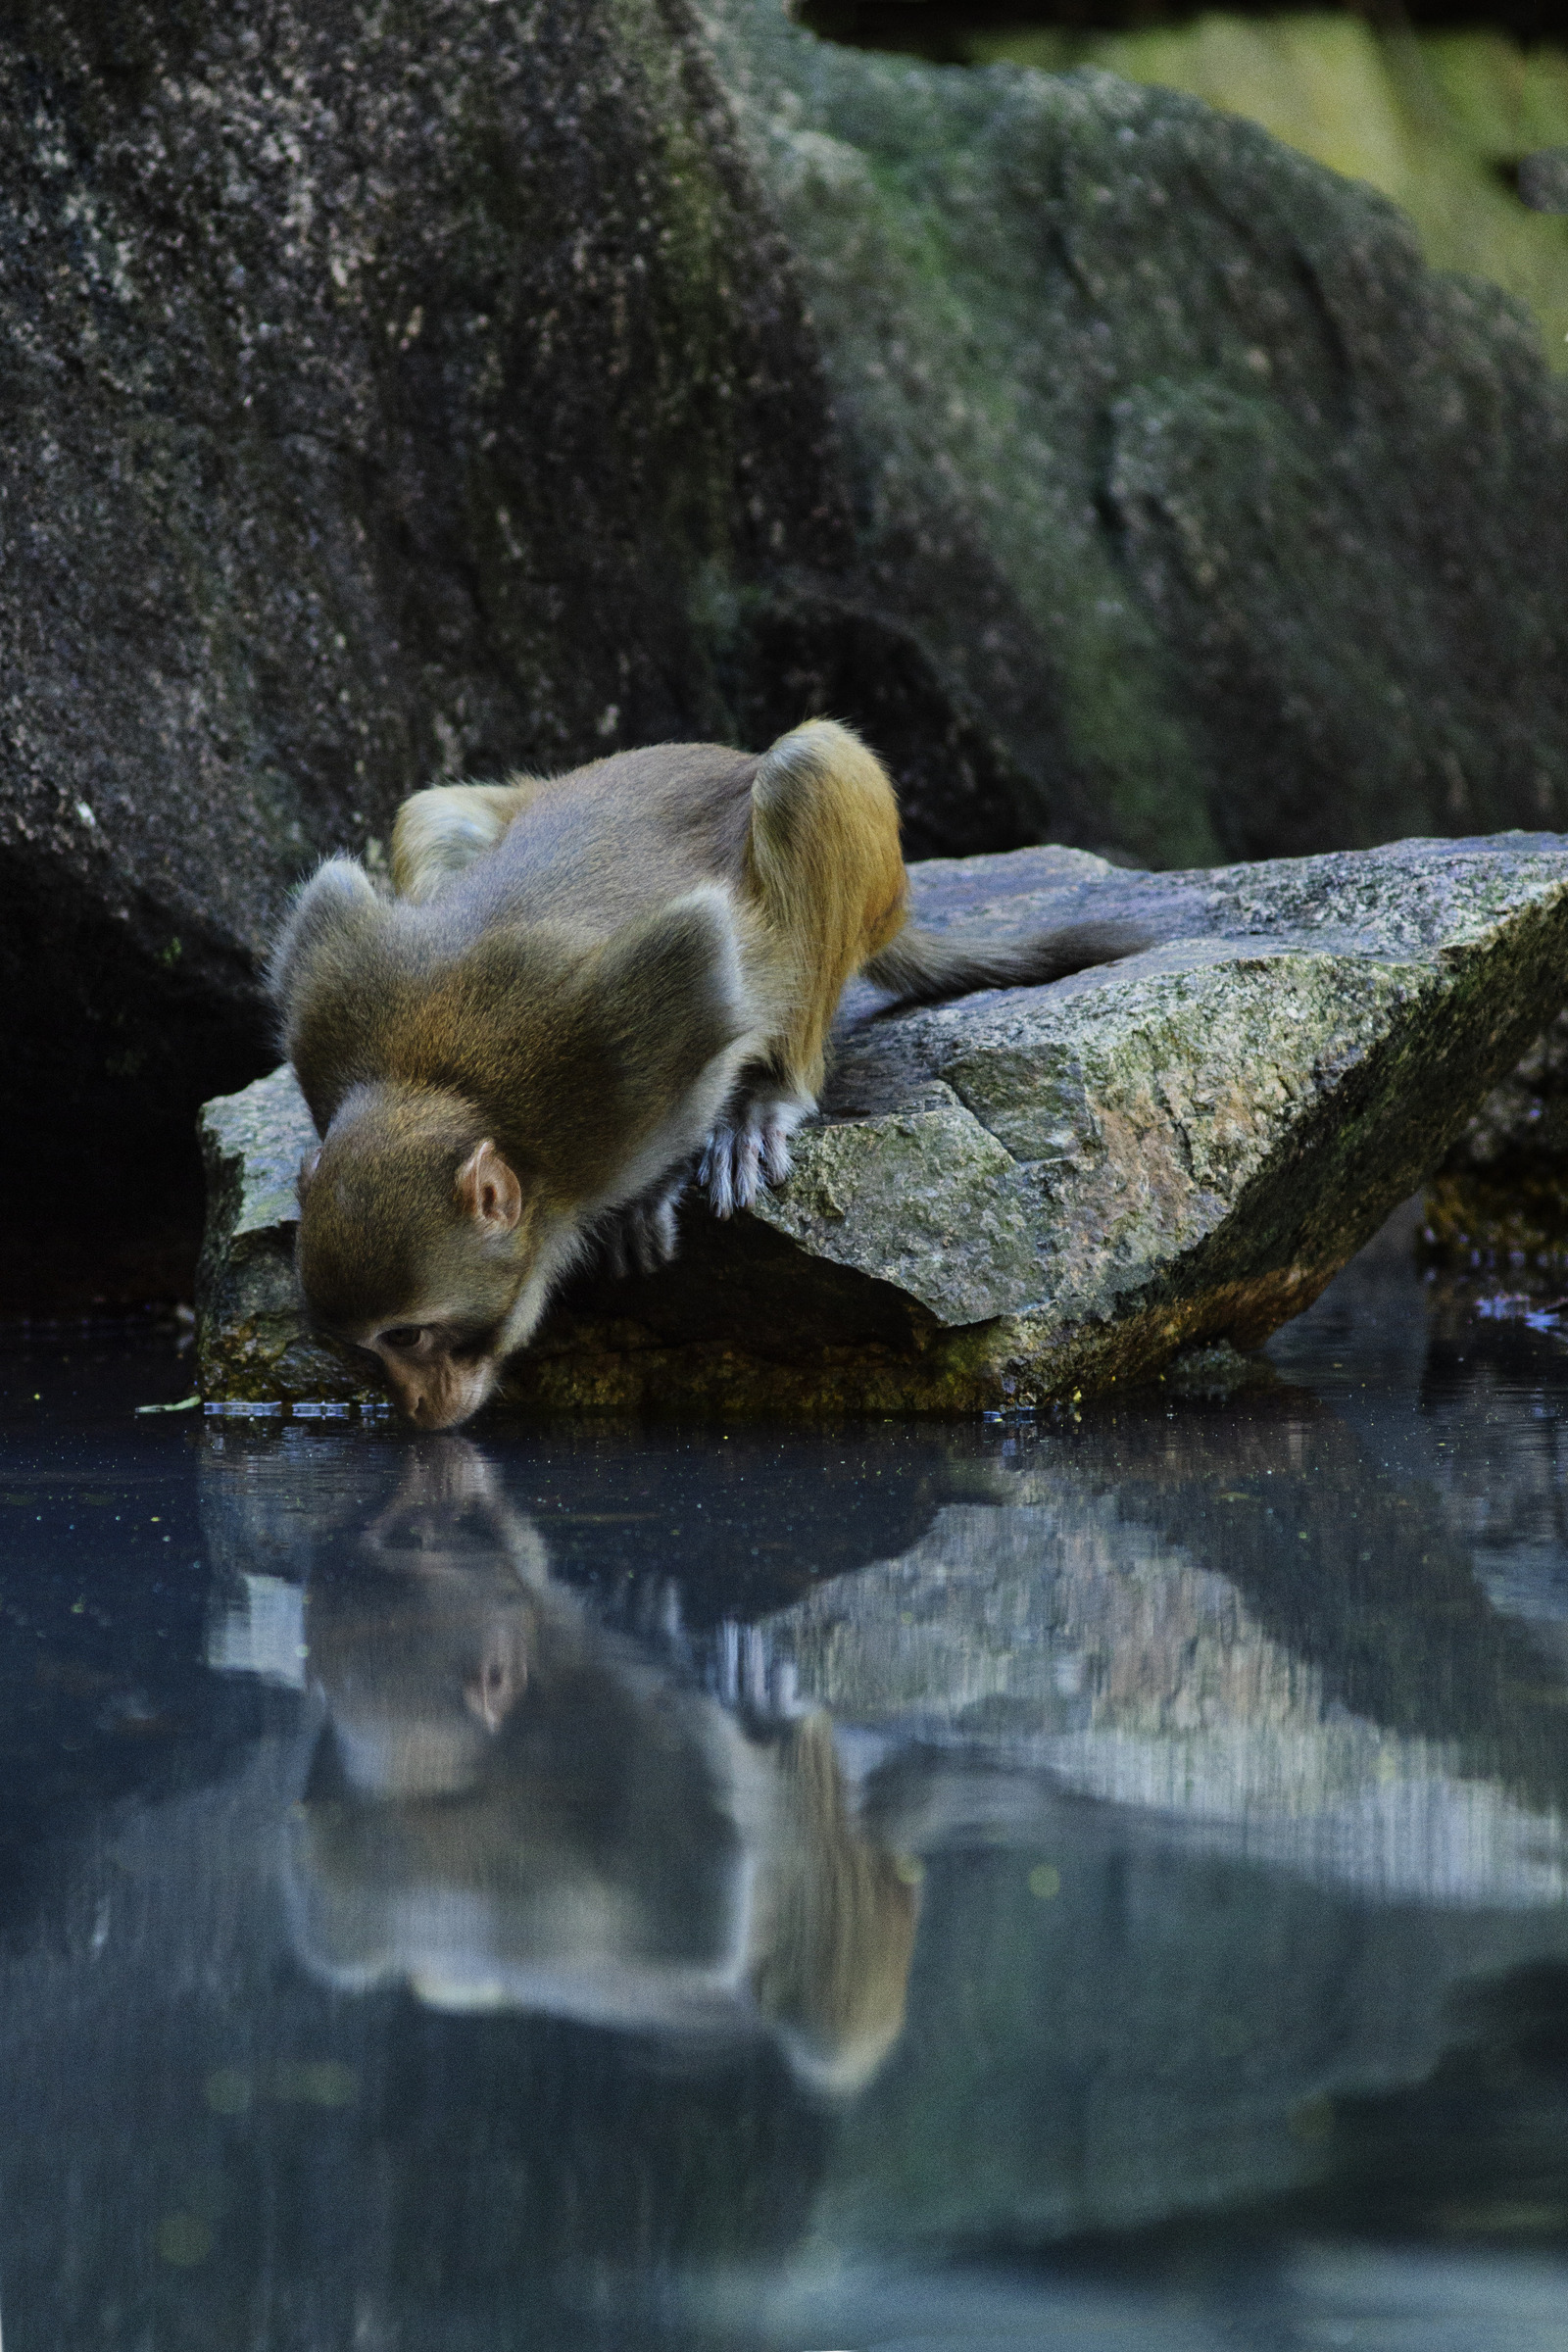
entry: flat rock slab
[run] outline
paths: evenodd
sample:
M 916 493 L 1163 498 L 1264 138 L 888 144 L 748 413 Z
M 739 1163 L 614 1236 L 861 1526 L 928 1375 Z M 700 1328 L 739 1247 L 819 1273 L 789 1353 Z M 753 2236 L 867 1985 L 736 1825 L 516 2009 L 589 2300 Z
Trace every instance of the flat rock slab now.
M 1044 848 L 911 868 L 916 917 L 933 927 L 1009 932 L 1087 918 L 1137 921 L 1156 943 L 1133 959 L 1043 988 L 991 992 L 877 1019 L 870 996 L 848 1002 L 822 1116 L 798 1137 L 794 1176 L 726 1225 L 688 1196 L 679 1261 L 649 1279 L 588 1278 L 566 1293 L 513 1373 L 507 1396 L 521 1410 L 657 1409 L 712 1413 L 960 1412 L 1029 1405 L 1152 1376 L 1194 1348 L 1251 1348 L 1301 1308 L 1441 1161 L 1472 1111 L 1560 1004 L 1568 954 L 1568 838 L 1519 833 L 1188 872 L 1129 873 L 1084 853 Z M 293 1279 L 294 1169 L 315 1136 L 286 1068 L 203 1110 L 211 1207 L 199 1297 L 201 1385 L 215 1403 L 372 1400 L 365 1369 L 307 1335 Z

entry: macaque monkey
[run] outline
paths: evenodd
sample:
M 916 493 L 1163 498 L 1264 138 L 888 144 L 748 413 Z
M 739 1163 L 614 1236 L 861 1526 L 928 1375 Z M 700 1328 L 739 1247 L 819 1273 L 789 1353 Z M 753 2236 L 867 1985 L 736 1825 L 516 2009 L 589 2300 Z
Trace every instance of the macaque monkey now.
M 945 939 L 909 927 L 895 795 L 879 761 L 846 726 L 815 719 L 784 736 L 760 758 L 702 744 L 620 753 L 557 778 L 433 788 L 407 801 L 394 828 L 391 897 L 353 858 L 330 858 L 303 889 L 278 941 L 270 975 L 287 1049 L 322 1142 L 300 1170 L 299 1278 L 317 1326 L 379 1359 L 406 1416 L 428 1430 L 462 1423 L 486 1400 L 506 1357 L 528 1342 L 564 1273 L 599 1246 L 649 1270 L 675 1251 L 674 1205 L 694 1167 L 721 1217 L 789 1171 L 791 1134 L 816 1105 L 829 1027 L 846 982 L 858 971 L 898 1002 L 929 1001 L 978 988 L 1036 984 L 1131 952 L 1144 943 L 1102 925 L 991 943 Z

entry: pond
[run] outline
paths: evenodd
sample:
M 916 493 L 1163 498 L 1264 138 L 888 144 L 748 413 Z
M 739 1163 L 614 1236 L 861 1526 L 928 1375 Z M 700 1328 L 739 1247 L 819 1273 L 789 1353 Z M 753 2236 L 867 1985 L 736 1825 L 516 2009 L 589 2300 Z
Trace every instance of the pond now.
M 1420 1274 L 1406 1214 L 1268 1352 L 1268 1375 L 1229 1398 L 1163 1387 L 1037 1419 L 832 1429 L 507 1427 L 431 1441 L 355 1419 L 136 1414 L 189 1386 L 173 1334 L 151 1326 L 13 1327 L 4 1343 L 0 1641 L 7 1800 L 0 1822 L 0 2298 L 6 2352 L 1016 2352 L 1017 2347 L 1560 2347 L 1568 2294 L 1568 1361 L 1553 1305 Z

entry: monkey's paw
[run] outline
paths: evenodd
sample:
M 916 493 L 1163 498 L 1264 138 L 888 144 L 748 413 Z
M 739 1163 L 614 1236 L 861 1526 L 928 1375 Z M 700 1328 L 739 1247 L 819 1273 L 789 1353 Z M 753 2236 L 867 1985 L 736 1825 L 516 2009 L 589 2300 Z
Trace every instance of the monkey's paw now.
M 623 1278 L 635 1272 L 650 1274 L 678 1254 L 678 1236 L 675 1205 L 685 1181 L 684 1171 L 679 1186 L 632 1202 L 617 1212 L 603 1233 L 603 1245 L 612 1272 Z
M 699 1169 L 698 1181 L 707 1191 L 714 1214 L 725 1219 L 736 1209 L 750 1206 L 761 1185 L 782 1181 L 792 1171 L 790 1137 L 810 1106 L 783 1102 L 757 1102 L 742 1106 L 734 1120 L 720 1123 L 709 1138 Z

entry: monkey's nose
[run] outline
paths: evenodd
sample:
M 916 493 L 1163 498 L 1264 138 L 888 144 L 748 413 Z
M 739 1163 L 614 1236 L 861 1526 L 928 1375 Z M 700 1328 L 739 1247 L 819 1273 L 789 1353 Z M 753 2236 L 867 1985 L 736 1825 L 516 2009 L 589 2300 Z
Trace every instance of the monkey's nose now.
M 406 1408 L 410 1419 L 421 1428 L 433 1430 L 445 1429 L 466 1416 L 461 1402 L 456 1404 L 426 1391 L 412 1393 Z

